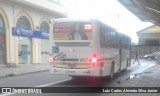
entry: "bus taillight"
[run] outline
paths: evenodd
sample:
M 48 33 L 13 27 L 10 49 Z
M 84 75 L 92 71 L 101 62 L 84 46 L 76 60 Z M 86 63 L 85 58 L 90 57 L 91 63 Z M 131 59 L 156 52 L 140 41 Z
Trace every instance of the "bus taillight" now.
M 53 55 L 51 53 L 49 56 L 49 62 L 52 63 L 53 63 Z
M 97 60 L 98 62 L 96 55 L 97 54 L 93 54 L 93 58 L 92 56 L 91 61 L 92 66 L 96 66 L 97 64 Z
M 52 56 L 51 58 L 50 56 L 49 60 L 52 64 L 53 61 Z
M 94 56 L 91 60 L 92 63 L 97 63 L 97 58 L 95 57 Z

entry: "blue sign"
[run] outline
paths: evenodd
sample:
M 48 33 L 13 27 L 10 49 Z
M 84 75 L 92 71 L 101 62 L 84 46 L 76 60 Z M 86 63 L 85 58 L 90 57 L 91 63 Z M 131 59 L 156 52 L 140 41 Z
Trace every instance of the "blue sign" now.
M 49 39 L 49 33 L 47 32 L 42 32 L 41 34 L 41 38 L 44 39 Z
M 31 30 L 21 29 L 16 27 L 12 27 L 12 35 L 24 37 L 28 37 L 37 38 L 45 39 L 49 39 L 49 33 L 48 32 L 44 32 L 36 30 Z

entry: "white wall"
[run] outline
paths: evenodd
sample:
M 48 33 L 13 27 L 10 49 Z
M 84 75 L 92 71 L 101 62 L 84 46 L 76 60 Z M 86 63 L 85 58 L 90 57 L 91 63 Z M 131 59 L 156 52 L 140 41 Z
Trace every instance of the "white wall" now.
M 64 14 L 66 15 L 67 11 L 66 8 L 58 3 L 54 2 L 51 0 L 14 0 L 14 2 L 17 2 L 25 4 L 29 4 L 30 5 L 31 4 L 35 6 L 35 7 L 39 7 L 45 10 L 49 10 Z
M 31 17 L 33 25 L 33 30 L 38 30 L 40 29 L 36 29 L 39 25 L 41 20 L 45 19 L 50 20 L 56 18 L 57 18 L 58 15 L 49 12 L 52 12 L 50 11 L 45 11 L 35 7 L 30 7 L 32 6 L 26 5 L 24 7 L 24 3 L 18 3 L 21 2 L 29 3 L 30 5 L 34 4 L 40 7 L 41 6 L 47 8 L 45 9 L 53 10 L 59 12 L 66 12 L 62 6 L 58 6 L 58 4 L 54 3 L 49 0 L 13 0 L 14 2 L 6 0 L 2 0 L 4 1 L 0 1 L 0 10 L 3 10 L 6 15 L 9 22 L 9 26 L 6 30 L 11 34 L 9 34 L 10 42 L 9 40 L 10 48 L 9 46 L 10 54 L 10 62 L 16 62 L 16 58 L 18 58 L 14 56 L 18 55 L 16 53 L 15 41 L 16 42 L 18 41 L 17 37 L 13 36 L 12 35 L 12 27 L 15 27 L 16 19 L 19 13 L 26 13 Z M 41 63 L 40 56 L 38 55 L 41 55 L 41 51 L 39 47 L 40 47 L 41 41 L 40 39 L 36 39 L 34 40 L 35 48 L 35 54 L 36 58 L 35 59 L 35 63 Z

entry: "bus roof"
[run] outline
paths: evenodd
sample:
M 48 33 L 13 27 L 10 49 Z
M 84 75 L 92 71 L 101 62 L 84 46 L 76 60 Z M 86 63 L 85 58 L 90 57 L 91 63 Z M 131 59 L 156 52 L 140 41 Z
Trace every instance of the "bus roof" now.
M 55 22 L 90 22 L 95 19 L 83 19 L 71 18 L 60 18 L 58 19 L 54 19 L 50 21 Z
M 113 30 L 117 30 L 116 29 L 108 25 L 97 19 L 81 19 L 77 18 L 79 19 L 75 18 L 61 18 L 57 19 L 50 20 L 53 22 L 89 22 L 94 21 L 98 22 L 98 23 L 108 27 Z

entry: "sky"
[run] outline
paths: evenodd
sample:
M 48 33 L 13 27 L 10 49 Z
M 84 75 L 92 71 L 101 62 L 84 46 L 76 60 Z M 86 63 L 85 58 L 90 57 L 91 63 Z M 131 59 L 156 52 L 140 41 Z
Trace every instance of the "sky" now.
M 123 33 L 128 35 L 132 38 L 132 42 L 136 43 L 138 42 L 138 38 L 137 37 L 136 32 L 148 27 L 154 24 L 147 22 L 143 22 L 141 21 L 135 16 L 130 12 L 116 0 L 62 0 L 63 3 L 68 10 L 68 17 L 72 18 L 76 18 L 93 19 L 97 19 L 116 29 Z

